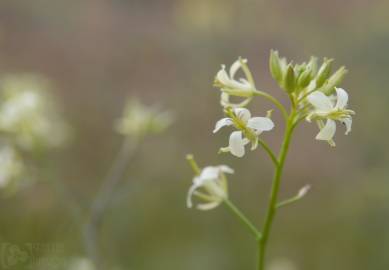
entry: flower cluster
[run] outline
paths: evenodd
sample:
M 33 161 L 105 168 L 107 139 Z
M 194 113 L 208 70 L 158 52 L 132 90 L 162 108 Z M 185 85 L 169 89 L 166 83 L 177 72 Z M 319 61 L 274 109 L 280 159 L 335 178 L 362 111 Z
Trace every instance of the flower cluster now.
M 120 134 L 126 136 L 136 137 L 140 137 L 144 136 L 148 134 L 159 133 L 163 131 L 168 127 L 169 127 L 172 121 L 172 117 L 171 113 L 167 112 L 163 112 L 159 111 L 157 107 L 148 107 L 142 104 L 139 100 L 135 99 L 130 99 L 126 103 L 122 117 L 116 121 L 115 126 L 115 130 Z
M 278 160 L 259 136 L 265 131 L 270 131 L 276 126 L 270 117 L 271 113 L 261 117 L 253 117 L 247 107 L 255 96 L 264 97 L 273 103 L 281 111 L 290 131 L 302 120 L 309 122 L 316 121 L 320 130 L 316 137 L 317 140 L 327 141 L 331 146 L 336 146 L 333 139 L 336 129 L 336 120 L 346 125 L 346 135 L 351 131 L 353 111 L 347 108 L 348 102 L 348 93 L 343 89 L 338 87 L 347 71 L 343 66 L 332 74 L 331 71 L 333 60 L 325 58 L 320 66 L 316 57 L 311 57 L 310 61 L 299 64 L 288 63 L 285 58 L 280 58 L 278 52 L 271 51 L 269 65 L 272 76 L 278 84 L 287 94 L 291 102 L 291 110 L 289 114 L 284 106 L 268 93 L 258 90 L 255 85 L 254 79 L 248 65 L 247 59 L 238 58 L 227 71 L 224 64 L 216 74 L 214 84 L 221 92 L 221 102 L 225 117 L 216 122 L 213 133 L 218 132 L 222 127 L 232 126 L 235 130 L 229 135 L 229 143 L 227 147 L 222 147 L 218 152 L 228 152 L 237 157 L 241 158 L 246 154 L 245 147 L 251 143 L 251 150 L 257 149 L 260 143 L 268 153 L 278 167 Z M 220 204 L 227 195 L 224 173 L 232 173 L 231 169 L 225 166 L 207 167 L 195 177 L 194 182 L 189 192 L 188 201 L 188 206 L 192 205 L 190 198 L 195 194 L 206 200 L 207 204 L 197 207 L 203 209 L 210 209 Z M 200 193 L 196 190 L 202 186 L 208 194 Z M 232 98 L 244 99 L 239 102 L 231 102 Z M 238 72 L 242 72 L 244 77 L 239 77 Z M 303 189 L 305 194 L 307 189 Z
M 56 104 L 48 91 L 48 82 L 41 77 L 32 75 L 10 75 L 1 78 L 0 101 L 0 130 L 1 134 L 0 151 L 0 188 L 7 190 L 15 190 L 22 182 L 20 181 L 26 173 L 25 170 L 26 166 L 21 157 L 21 152 L 29 153 L 63 145 L 68 136 L 68 127 L 59 116 Z
M 55 103 L 46 90 L 48 84 L 41 77 L 26 76 L 10 76 L 3 78 L 1 82 L 0 117 L 0 131 L 21 149 L 29 151 L 44 147 L 43 148 L 60 146 L 66 141 L 68 130 L 66 125 L 58 115 Z

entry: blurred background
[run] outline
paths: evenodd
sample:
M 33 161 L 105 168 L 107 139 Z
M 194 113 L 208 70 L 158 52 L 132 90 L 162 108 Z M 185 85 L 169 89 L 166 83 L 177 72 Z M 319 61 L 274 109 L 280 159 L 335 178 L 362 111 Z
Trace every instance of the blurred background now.
M 0 2 L 0 73 L 36 73 L 48 78 L 52 84 L 52 92 L 61 107 L 63 117 L 72 128 L 72 139 L 67 147 L 51 151 L 35 165 L 42 179 L 12 195 L 0 199 L 0 242 L 21 245 L 26 243 L 61 244 L 63 258 L 86 257 L 80 224 L 74 220 L 70 208 L 74 205 L 80 206 L 82 217 L 86 218 L 89 207 L 121 144 L 122 138 L 113 131 L 113 122 L 121 115 L 126 97 L 135 96 L 147 104 L 156 104 L 175 113 L 175 123 L 162 134 L 146 138 L 128 166 L 125 178 L 104 217 L 99 235 L 98 243 L 106 269 L 167 269 L 171 270 L 222 269 L 255 269 L 255 243 L 233 217 L 222 207 L 206 213 L 186 208 L 185 199 L 193 174 L 184 158 L 186 153 L 193 153 L 201 165 L 229 164 L 237 173 L 229 178 L 231 197 L 258 225 L 262 223 L 272 176 L 272 165 L 262 150 L 251 152 L 242 159 L 216 154 L 219 147 L 227 145 L 228 130 L 216 135 L 211 134 L 215 122 L 222 117 L 218 90 L 212 87 L 213 78 L 222 63 L 229 65 L 239 56 L 248 58 L 258 87 L 287 102 L 283 92 L 279 90 L 268 71 L 268 56 L 272 47 L 295 62 L 307 61 L 311 55 L 335 58 L 335 68 L 345 64 L 350 71 L 342 85 L 350 94 L 350 107 L 356 111 L 352 133 L 344 137 L 342 128 L 336 135 L 337 148 L 314 140 L 318 127 L 303 122 L 296 132 L 287 163 L 281 194 L 283 198 L 293 195 L 305 184 L 313 185 L 311 191 L 303 201 L 279 212 L 271 238 L 268 262 L 277 270 L 324 270 L 365 269 L 386 270 L 389 266 L 389 150 L 387 116 L 389 112 L 388 76 L 389 58 L 389 1 L 377 0 L 326 1 L 180 0 L 151 1 L 147 0 L 88 0 L 70 1 L 36 0 L 32 1 L 4 0 Z M 274 132 L 265 134 L 263 138 L 276 147 L 282 138 L 282 125 L 278 125 Z M 260 99 L 250 106 L 253 113 L 262 115 L 273 106 Z M 62 182 L 68 191 L 67 199 L 60 195 L 52 182 Z M 275 122 L 281 120 L 279 113 L 274 113 Z M 11 269 L 24 269 L 20 264 Z M 47 256 L 43 250 L 38 256 Z

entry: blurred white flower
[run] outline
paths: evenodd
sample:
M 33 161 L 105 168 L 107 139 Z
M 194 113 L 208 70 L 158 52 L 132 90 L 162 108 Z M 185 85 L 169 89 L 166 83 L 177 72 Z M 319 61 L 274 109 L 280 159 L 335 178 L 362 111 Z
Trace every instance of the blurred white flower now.
M 23 170 L 23 164 L 14 149 L 11 146 L 5 145 L 0 147 L 0 189 L 8 187 L 13 184 L 13 181 L 17 181 L 21 175 Z
M 237 59 L 231 66 L 228 74 L 225 65 L 222 65 L 216 76 L 214 83 L 214 86 L 219 88 L 222 92 L 221 98 L 221 102 L 222 106 L 227 107 L 242 107 L 246 105 L 250 101 L 252 96 L 255 91 L 255 86 L 252 80 L 251 74 L 248 68 L 247 63 L 247 59 Z M 243 102 L 236 104 L 230 102 L 230 96 L 234 96 L 246 98 Z M 235 79 L 235 76 L 239 69 L 242 69 L 246 77 L 246 78 Z
M 225 172 L 231 174 L 235 171 L 229 167 L 225 165 L 218 166 L 212 166 L 206 167 L 202 170 L 198 176 L 194 177 L 192 186 L 190 188 L 187 197 L 187 207 L 191 208 L 193 206 L 192 199 L 193 195 L 197 196 L 197 197 L 203 201 L 203 203 L 197 204 L 197 208 L 201 210 L 209 210 L 214 208 L 221 204 L 224 200 L 228 198 L 228 192 L 227 181 L 225 176 Z
M 306 117 L 306 120 L 310 122 L 312 119 L 317 120 L 320 130 L 316 137 L 317 140 L 326 140 L 332 146 L 336 146 L 333 140 L 336 130 L 336 120 L 344 124 L 346 128 L 346 135 L 351 131 L 352 121 L 352 117 L 355 113 L 354 111 L 347 109 L 348 98 L 348 94 L 345 90 L 340 88 L 336 88 L 336 96 L 326 96 L 323 92 L 317 91 L 311 94 L 307 98 L 308 102 L 314 107 L 313 111 Z M 323 120 L 326 120 L 326 123 L 324 124 Z
M 72 259 L 67 268 L 67 270 L 94 270 L 96 269 L 94 265 L 89 259 L 85 258 L 75 258 L 73 259 Z
M 251 150 L 257 149 L 258 143 L 258 136 L 264 131 L 269 131 L 274 128 L 274 123 L 270 118 L 266 117 L 251 117 L 251 114 L 249 110 L 244 108 L 234 108 L 236 109 L 227 110 L 226 113 L 231 117 L 222 119 L 217 122 L 213 133 L 215 133 L 225 126 L 233 126 L 240 131 L 235 131 L 231 133 L 229 140 L 229 146 L 220 149 L 220 151 L 225 152 L 230 152 L 234 155 L 238 157 L 243 157 L 245 153 L 245 146 L 251 142 L 252 144 Z
M 297 270 L 297 268 L 295 264 L 291 261 L 287 259 L 283 258 L 279 258 L 281 259 L 277 259 L 271 262 L 268 267 L 269 270 Z
M 142 104 L 136 99 L 128 100 L 125 106 L 124 112 L 122 117 L 116 121 L 115 126 L 116 131 L 121 134 L 127 136 L 141 137 L 150 134 L 163 132 L 172 122 L 172 115 L 168 112 L 161 112 L 155 107 L 148 107 Z
M 31 150 L 37 147 L 53 147 L 61 145 L 65 140 L 67 136 L 67 128 L 63 121 L 58 116 L 53 102 L 45 90 L 45 84 L 40 85 L 38 80 L 33 77 L 25 77 L 9 76 L 2 79 L 2 89 L 0 103 L 0 131 L 7 135 L 17 145 L 25 150 Z

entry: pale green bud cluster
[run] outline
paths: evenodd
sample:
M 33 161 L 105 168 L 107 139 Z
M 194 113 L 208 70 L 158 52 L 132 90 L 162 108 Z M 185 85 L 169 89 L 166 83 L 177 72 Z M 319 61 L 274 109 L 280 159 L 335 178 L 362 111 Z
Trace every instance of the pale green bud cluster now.
M 290 94 L 298 95 L 302 92 L 318 90 L 321 91 L 327 95 L 332 94 L 337 86 L 341 83 L 347 71 L 344 66 L 341 67 L 331 75 L 333 59 L 324 58 L 323 63 L 319 66 L 317 57 L 311 57 L 310 61 L 299 64 L 288 63 L 286 58 L 280 58 L 277 51 L 272 50 L 270 56 L 269 64 L 272 77 L 276 80 L 280 87 Z
M 172 117 L 171 113 L 167 112 L 162 112 L 157 108 L 153 106 L 148 107 L 142 104 L 139 100 L 135 99 L 130 99 L 126 103 L 122 117 L 116 121 L 115 126 L 115 130 L 120 134 L 126 136 L 137 137 L 141 137 L 152 134 L 157 134 L 162 132 L 170 126 L 172 122 Z

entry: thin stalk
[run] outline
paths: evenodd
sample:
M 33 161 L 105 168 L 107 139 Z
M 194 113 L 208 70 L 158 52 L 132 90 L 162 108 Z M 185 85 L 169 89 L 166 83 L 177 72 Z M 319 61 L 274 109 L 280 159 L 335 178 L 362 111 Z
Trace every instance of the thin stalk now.
M 288 121 L 288 113 L 284 106 L 275 98 L 269 94 L 265 92 L 256 90 L 254 93 L 254 95 L 259 96 L 261 96 L 269 100 L 270 101 L 280 110 L 285 121 Z
M 84 244 L 88 256 L 94 263 L 97 269 L 103 269 L 98 242 L 98 234 L 106 209 L 114 196 L 118 186 L 124 175 L 127 166 L 131 158 L 135 151 L 137 143 L 129 141 L 129 139 L 125 138 L 121 147 L 108 173 L 103 181 L 99 192 L 92 203 L 89 216 L 84 226 Z
M 260 139 L 258 139 L 258 143 L 263 147 L 276 167 L 278 166 L 278 160 L 277 158 L 270 147 L 262 140 Z
M 255 225 L 237 208 L 229 199 L 225 199 L 224 202 L 227 207 L 237 218 L 253 235 L 257 240 L 261 239 L 262 235 L 261 234 L 257 229 Z
M 277 210 L 277 205 L 278 197 L 284 165 L 285 161 L 288 151 L 292 135 L 294 128 L 294 110 L 293 110 L 288 118 L 283 141 L 280 151 L 278 159 L 278 165 L 276 168 L 272 185 L 268 208 L 263 227 L 262 236 L 258 241 L 258 250 L 259 248 L 258 257 L 258 270 L 264 270 L 265 264 L 265 259 L 268 241 L 270 234 L 274 218 L 276 214 Z

